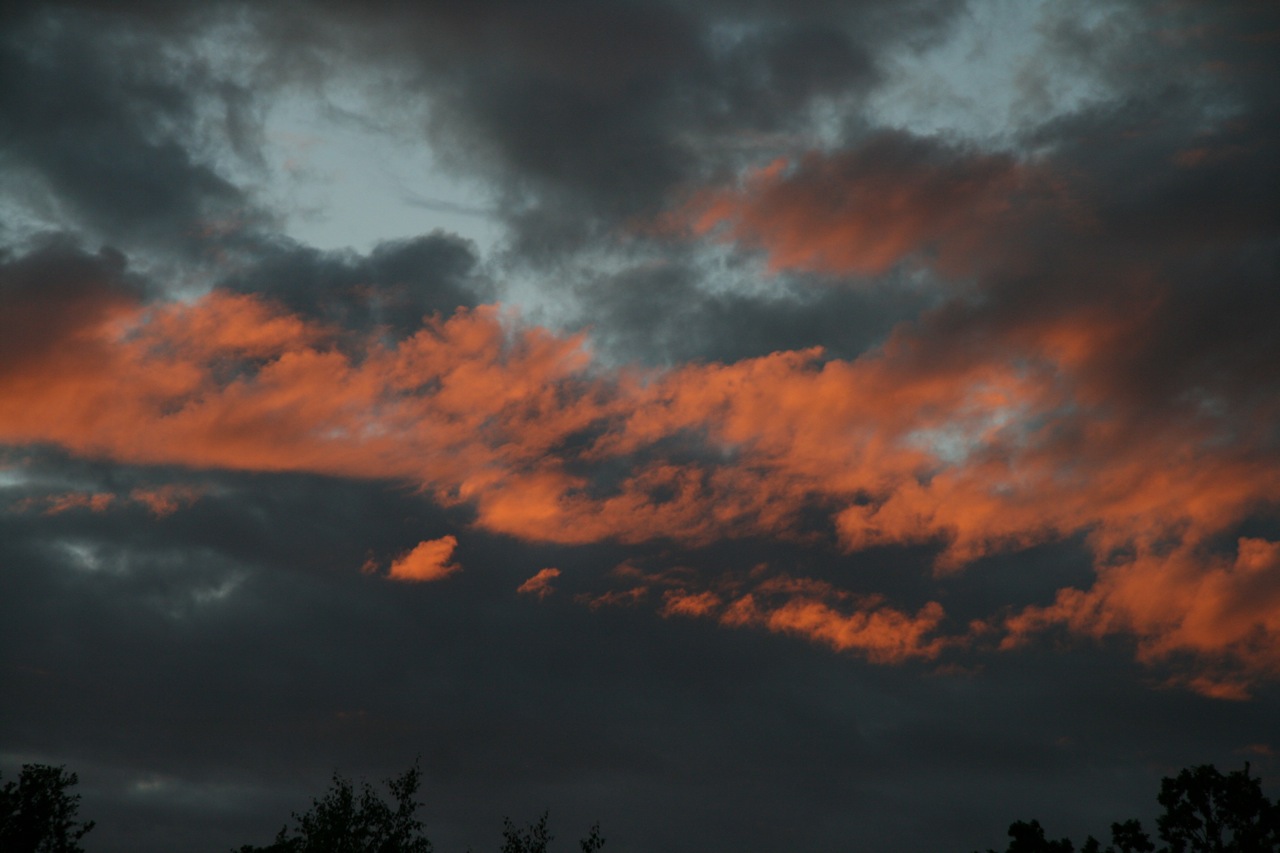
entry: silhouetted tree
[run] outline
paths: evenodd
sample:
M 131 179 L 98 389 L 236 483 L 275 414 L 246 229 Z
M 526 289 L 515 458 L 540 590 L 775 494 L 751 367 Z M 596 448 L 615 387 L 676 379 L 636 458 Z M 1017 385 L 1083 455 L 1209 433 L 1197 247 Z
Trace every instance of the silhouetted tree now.
M 423 833 L 423 824 L 413 816 L 419 805 L 414 798 L 421 781 L 421 772 L 416 764 L 403 774 L 385 782 L 393 798 L 391 805 L 383 801 L 368 783 L 364 783 L 358 796 L 350 781 L 335 772 L 330 790 L 321 798 L 313 800 L 312 809 L 301 815 L 294 813 L 295 828 L 290 832 L 287 826 L 281 829 L 272 845 L 265 847 L 243 845 L 237 853 L 431 853 L 432 845 Z
M 545 811 L 540 818 L 523 830 L 518 830 L 511 821 L 509 817 L 504 818 L 503 841 L 501 853 L 547 853 L 547 846 L 553 838 L 547 827 L 549 813 Z
M 1010 825 L 1008 832 L 1011 840 L 1006 853 L 1073 853 L 1074 849 L 1072 842 L 1065 838 L 1057 841 L 1046 840 L 1044 829 L 1036 819 L 1029 822 L 1017 821 Z M 987 853 L 997 853 L 993 849 Z
M 10 781 L 0 788 L 0 849 L 6 853 L 84 853 L 78 841 L 94 827 L 94 821 L 82 822 L 76 819 L 80 796 L 67 790 L 78 783 L 77 774 L 65 772 L 65 768 L 38 764 L 24 764 L 16 782 Z
M 1182 770 L 1177 777 L 1163 779 L 1158 800 L 1166 811 L 1157 821 L 1160 838 L 1168 844 L 1169 853 L 1198 853 L 1205 850 L 1214 853 L 1251 853 L 1280 850 L 1280 803 L 1272 803 L 1263 795 L 1259 778 L 1249 776 L 1249 763 L 1242 771 L 1234 771 L 1224 776 L 1211 764 Z
M 1129 820 L 1124 822 L 1111 824 L 1112 843 L 1106 848 L 1105 853 L 1154 853 L 1156 848 L 1150 839 L 1149 835 L 1142 830 L 1140 820 Z M 1081 849 L 1081 853 L 1103 853 L 1099 842 L 1090 835 Z
M 244 845 L 232 853 L 432 853 L 432 844 L 423 833 L 423 824 L 413 816 L 419 804 L 414 798 L 421 784 L 421 771 L 416 764 L 400 776 L 392 778 L 385 783 L 392 796 L 392 803 L 384 802 L 367 782 L 358 793 L 350 781 L 335 772 L 329 791 L 322 797 L 313 801 L 311 809 L 303 814 L 293 813 L 295 828 L 283 827 L 272 844 L 264 847 Z M 504 819 L 502 853 L 547 853 L 549 843 L 553 838 L 548 828 L 548 813 L 544 812 L 538 820 L 523 829 L 517 828 L 508 817 Z M 597 823 L 580 843 L 582 853 L 597 853 L 605 843 Z M 8 848 L 0 847 L 0 853 L 8 853 Z
M 600 828 L 598 822 L 591 827 L 587 837 L 580 840 L 580 846 L 582 853 L 595 853 L 603 848 L 605 843 L 605 839 L 600 833 Z
M 538 820 L 522 830 L 518 829 L 509 818 L 504 818 L 503 843 L 500 853 L 547 853 L 549 842 L 555 837 L 549 832 L 548 825 L 549 813 L 545 811 Z M 599 823 L 592 826 L 588 835 L 579 842 L 582 853 L 595 853 L 603 848 L 605 840 L 600 834 Z
M 1158 801 L 1165 811 L 1157 820 L 1160 839 L 1168 845 L 1158 850 L 1137 819 L 1111 824 L 1111 843 L 1104 851 L 1099 842 L 1090 835 L 1080 853 L 1280 853 L 1280 802 L 1274 804 L 1263 795 L 1260 779 L 1249 775 L 1249 766 L 1247 762 L 1243 771 L 1234 771 L 1224 776 L 1212 764 L 1183 769 L 1176 778 L 1163 778 Z M 1008 828 L 1011 841 L 1005 853 L 1074 853 L 1071 840 L 1049 841 L 1038 821 L 1016 822 Z

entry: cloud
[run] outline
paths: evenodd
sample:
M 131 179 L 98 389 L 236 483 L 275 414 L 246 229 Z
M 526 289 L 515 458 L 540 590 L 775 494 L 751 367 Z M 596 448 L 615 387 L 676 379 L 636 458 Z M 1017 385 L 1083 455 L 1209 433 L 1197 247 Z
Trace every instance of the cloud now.
M 1084 534 L 1102 567 L 1119 551 L 1173 541 L 1194 549 L 1272 505 L 1280 476 L 1264 440 L 1230 413 L 1188 401 L 1185 415 L 1157 425 L 1089 373 L 1089 362 L 1133 339 L 1104 324 L 1089 326 L 1069 317 L 1028 326 L 945 361 L 920 356 L 937 342 L 905 331 L 855 360 L 827 359 L 820 350 L 781 352 L 728 364 L 690 364 L 663 371 L 602 368 L 595 363 L 582 338 L 526 325 L 494 305 L 458 310 L 392 342 L 305 317 L 255 296 L 215 291 L 194 302 L 133 303 L 90 297 L 82 317 L 0 364 L 0 438 L 11 443 L 48 443 L 125 462 L 383 479 L 413 484 L 444 506 L 468 507 L 478 528 L 528 541 L 564 544 L 674 542 L 692 546 L 745 537 L 801 541 L 804 515 L 824 514 L 840 546 L 850 552 L 889 545 L 934 544 L 939 571 L 955 571 L 980 558 Z M 836 648 L 866 647 L 870 656 L 895 654 L 875 645 L 879 630 L 919 637 L 936 624 L 932 611 L 844 614 L 802 601 L 762 610 L 744 599 L 742 623 L 816 637 Z M 925 641 L 909 640 L 905 649 L 933 649 Z M 96 284 L 86 294 L 111 293 L 110 284 Z M 1251 671 L 1266 672 L 1260 658 L 1248 658 Z
M 719 610 L 723 604 L 722 598 L 713 591 L 705 591 L 698 593 L 689 593 L 682 590 L 668 590 L 663 597 L 663 605 L 661 612 L 663 616 L 671 616 L 675 615 L 691 617 L 705 617 Z
M 732 602 L 721 615 L 721 623 L 731 627 L 763 627 L 772 632 L 789 634 L 827 645 L 839 652 L 855 651 L 875 663 L 898 663 L 915 658 L 934 659 L 946 644 L 946 640 L 926 636 L 936 631 L 945 614 L 940 604 L 931 602 L 914 615 L 886 607 L 843 613 L 821 601 L 802 598 L 793 599 L 773 608 L 760 608 L 753 595 L 749 594 Z
M 929 287 L 904 285 L 892 276 L 860 287 L 821 286 L 809 276 L 781 274 L 762 283 L 751 264 L 719 273 L 733 278 L 731 286 L 718 279 L 709 280 L 693 245 L 664 242 L 657 258 L 643 256 L 615 275 L 606 275 L 597 269 L 584 270 L 574 293 L 579 311 L 571 324 L 590 327 L 593 346 L 608 361 L 668 367 L 690 362 L 734 362 L 775 352 L 819 346 L 831 357 L 851 359 L 883 343 L 896 326 L 917 316 L 935 299 Z
M 840 850 L 984 849 L 1018 813 L 1080 836 L 1147 808 L 1159 769 L 1253 755 L 1264 776 L 1277 719 L 1280 508 L 1280 206 L 1274 3 L 1041 3 L 814 0 L 455 2 L 162 3 L 49 0 L 0 6 L 0 658 L 0 764 L 32 758 L 78 770 L 103 850 L 193 849 L 265 839 L 333 773 L 383 779 L 420 750 L 425 783 L 448 801 L 428 822 L 438 849 L 483 848 L 499 802 L 518 820 L 557 802 L 565 827 L 600 825 L 634 849 Z M 492 214 L 481 245 L 438 230 L 357 250 L 328 251 L 290 239 L 322 220 L 378 219 L 379 191 L 390 204 L 449 196 Z M 394 149 L 427 169 L 352 199 L 342 193 Z M 951 804 L 948 815 L 921 820 L 921 802 Z
M 347 330 L 403 336 L 418 330 L 424 316 L 435 313 L 449 314 L 459 307 L 475 307 L 489 287 L 477 271 L 478 260 L 474 246 L 459 237 L 439 231 L 413 238 L 380 243 L 367 254 L 345 251 L 324 252 L 283 239 L 260 239 L 240 248 L 245 260 L 221 278 L 220 288 L 273 301 L 302 316 Z
M 392 561 L 388 575 L 389 579 L 410 582 L 432 582 L 441 580 L 462 570 L 459 564 L 449 562 L 458 543 L 456 538 L 450 534 L 438 539 L 422 541 L 410 551 Z
M 534 575 L 523 582 L 517 589 L 518 594 L 533 595 L 540 599 L 545 599 L 555 591 L 552 585 L 553 580 L 561 575 L 561 570 L 554 568 L 545 568 L 540 570 Z
M 110 493 L 81 493 L 73 492 L 56 495 L 47 496 L 47 505 L 44 511 L 44 515 L 56 515 L 73 509 L 84 508 L 97 513 L 104 512 L 114 503 L 116 496 Z M 22 502 L 23 507 L 31 505 L 31 498 Z
M 852 653 L 878 664 L 900 664 L 913 659 L 934 660 L 944 649 L 967 644 L 964 635 L 944 636 L 940 630 L 946 614 L 940 604 L 930 601 L 915 616 L 887 605 L 879 596 L 859 596 L 821 580 L 772 571 L 763 563 L 744 575 L 726 573 L 710 580 L 683 573 L 624 573 L 623 579 L 632 583 L 637 576 L 645 582 L 639 589 L 646 591 L 663 587 L 661 616 L 708 619 L 728 628 L 755 628 L 802 638 L 843 653 Z M 711 588 L 689 589 L 689 581 L 705 583 Z M 589 604 L 615 603 L 592 599 Z
M 197 486 L 182 484 L 166 484 L 153 487 L 141 487 L 133 489 L 129 494 L 130 499 L 143 504 L 157 517 L 164 517 L 170 515 L 198 500 L 203 494 L 203 490 Z
M 1011 226 L 1039 196 L 1052 197 L 1043 177 L 1008 156 L 968 151 L 905 133 L 883 131 L 861 142 L 856 148 L 832 153 L 810 152 L 794 162 L 782 159 L 748 173 L 740 187 L 701 190 L 680 208 L 661 217 L 659 228 L 678 232 L 685 228 L 695 236 L 710 236 L 764 252 L 770 271 L 794 270 L 845 275 L 872 276 L 882 274 L 903 260 L 913 256 L 953 274 L 971 271 L 969 257 L 996 233 Z
M 52 240 L 15 259 L 10 253 L 0 254 L 0 309 L 4 333 L 0 340 L 0 376 L 24 370 L 30 365 L 49 361 L 58 357 L 79 354 L 77 348 L 86 344 L 85 338 L 110 319 L 135 310 L 143 295 L 141 286 L 127 275 L 125 256 L 107 248 L 96 254 L 86 254 L 68 240 Z
M 352 9 L 329 5 L 289 37 L 273 28 L 294 12 L 254 13 L 243 24 L 278 49 L 254 75 L 319 83 L 330 73 L 304 60 L 315 49 L 357 64 L 385 52 L 383 70 L 412 68 L 441 153 L 489 180 L 513 231 L 502 263 L 604 271 L 554 286 L 577 299 L 575 323 L 540 325 L 489 299 L 500 290 L 474 245 L 440 232 L 356 252 L 320 252 L 272 233 L 267 219 L 217 236 L 212 291 L 177 298 L 129 267 L 122 251 L 84 252 L 65 237 L 0 258 L 0 440 L 121 464 L 313 475 L 404 483 L 481 532 L 544 545 L 706 547 L 729 541 L 788 542 L 846 554 L 918 546 L 930 552 L 940 581 L 992 557 L 1052 543 L 1084 542 L 1102 590 L 1125 554 L 1179 553 L 1195 579 L 1218 572 L 1213 545 L 1274 514 L 1278 482 L 1275 204 L 1260 189 L 1275 170 L 1260 48 L 1229 68 L 1241 87 L 1231 116 L 1212 110 L 1217 82 L 1147 89 L 1125 82 L 1113 61 L 1146 32 L 1140 19 L 1116 19 L 1114 38 L 1062 28 L 1046 38 L 1098 65 L 1114 91 L 1039 126 L 1026 125 L 1001 146 L 850 124 L 815 135 L 805 112 L 838 93 L 850 107 L 881 72 L 884 46 L 938 32 L 953 8 L 910 22 L 873 2 L 845 12 L 817 5 L 802 23 L 767 5 L 694 11 L 638 6 L 589 13 L 558 3 L 536 14 L 493 3 L 466 17 L 432 7 L 398 17 L 396 32 Z M 178 130 L 221 85 L 216 62 L 184 85 L 153 42 L 126 67 L 99 74 L 115 42 L 87 43 L 83 24 L 40 29 L 71 14 L 53 7 L 24 19 L 40 51 L 6 39 L 2 58 L 17 74 L 2 103 L 33 120 L 6 145 L 85 221 L 138 242 L 169 240 L 245 199 Z M 662 612 L 694 614 L 752 596 L 751 625 L 872 649 L 876 625 L 929 625 L 928 599 L 871 613 L 825 594 L 764 603 L 762 591 L 706 588 L 663 589 Z M 96 154 L 68 142 L 106 115 L 125 116 L 120 170 L 81 180 Z M 148 212 L 107 216 L 141 156 L 173 185 L 143 192 Z M 31 98 L 85 87 L 68 131 Z M 1178 58 L 1233 42 L 1220 33 L 1176 38 Z M 604 37 L 618 36 L 619 55 L 560 43 L 568 32 Z M 1268 663 L 1230 647 L 1251 675 L 1266 676 Z M 179 498 L 135 493 L 162 514 Z M 749 288 L 759 254 L 775 276 Z M 1184 652 L 1209 657 L 1221 650 L 1187 641 Z M 101 13 L 116 35 L 133 19 Z M 667 228 L 645 234 L 633 224 L 658 220 Z M 156 25 L 182 31 L 181 14 Z
M 1098 638 L 1122 633 L 1136 637 L 1138 658 L 1149 663 L 1177 662 L 1182 657 L 1193 655 L 1202 666 L 1175 679 L 1200 693 L 1221 698 L 1247 698 L 1249 681 L 1260 676 L 1276 678 L 1280 669 L 1280 542 L 1242 536 L 1233 555 L 1208 555 L 1185 546 L 1164 554 L 1145 548 L 1132 559 L 1122 559 L 1100 568 L 1098 581 L 1090 590 L 1062 589 L 1051 606 L 1027 608 L 1009 619 L 1005 648 L 1014 647 L 1053 624 L 1065 624 L 1078 633 Z
M 37 210 L 57 209 L 61 226 L 71 222 L 114 240 L 139 241 L 168 250 L 187 248 L 204 220 L 216 218 L 255 216 L 248 194 L 221 174 L 208 149 L 217 149 L 216 134 L 197 140 L 206 102 L 222 105 L 229 125 L 247 122 L 251 111 L 244 110 L 245 91 L 228 80 L 213 80 L 181 15 L 147 14 L 146 19 L 164 38 L 131 38 L 137 9 L 87 10 L 41 3 L 7 22 L 0 43 L 0 113 L 15 118 L 1 145 L 14 173 L 28 178 Z
M 284 57 L 326 49 L 347 58 L 392 67 L 417 83 L 407 96 L 429 100 L 431 143 L 457 168 L 485 179 L 513 236 L 510 256 L 518 262 L 554 265 L 564 254 L 608 239 L 618 224 L 659 211 L 669 191 L 734 157 L 737 148 L 770 134 L 785 136 L 825 99 L 864 92 L 878 78 L 882 56 L 897 44 L 939 33 L 963 4 L 952 2 L 913 7 L 904 15 L 899 4 L 872 2 L 848 6 L 814 4 L 799 21 L 784 4 L 734 2 L 694 8 L 628 2 L 599 9 L 570 0 L 555 0 L 531 10 L 504 2 L 478 2 L 464 16 L 445 6 L 400 8 L 394 19 L 333 4 L 305 21 L 288 12 L 267 17 L 277 30 L 292 34 L 276 47 Z
M 198 500 L 204 492 L 200 487 L 184 484 L 168 484 L 155 486 L 134 488 L 126 496 L 108 492 L 70 492 L 49 494 L 24 498 L 14 506 L 19 510 L 29 510 L 44 505 L 43 515 L 56 515 L 70 510 L 84 508 L 96 513 L 102 513 L 112 508 L 132 503 L 143 504 L 155 517 L 165 517 Z

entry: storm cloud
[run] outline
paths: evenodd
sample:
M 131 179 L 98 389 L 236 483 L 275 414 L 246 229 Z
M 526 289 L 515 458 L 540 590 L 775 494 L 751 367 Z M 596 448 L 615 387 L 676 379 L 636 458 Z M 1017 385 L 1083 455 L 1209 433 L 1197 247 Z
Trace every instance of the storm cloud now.
M 1151 816 L 1157 779 L 1190 763 L 1251 763 L 1274 786 L 1280 647 L 1280 347 L 1277 54 L 1280 13 L 1257 3 L 756 2 L 299 3 L 13 3 L 0 32 L 0 769 L 41 760 L 79 772 L 94 850 L 222 849 L 265 840 L 337 771 L 378 780 L 421 758 L 428 833 L 442 851 L 496 844 L 503 815 L 523 821 L 547 808 L 562 839 L 600 820 L 611 848 L 638 850 L 968 850 L 998 844 L 1009 821 L 1036 816 L 1058 835 L 1100 834 L 1112 820 Z

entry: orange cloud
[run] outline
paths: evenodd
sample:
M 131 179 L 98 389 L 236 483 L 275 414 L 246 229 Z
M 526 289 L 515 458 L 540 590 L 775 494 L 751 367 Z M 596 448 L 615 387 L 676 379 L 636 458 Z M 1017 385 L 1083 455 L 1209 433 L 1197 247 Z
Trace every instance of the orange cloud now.
M 136 488 L 130 492 L 131 500 L 143 504 L 157 517 L 168 516 L 199 499 L 204 492 L 199 488 L 175 484 L 169 484 L 150 488 Z
M 982 360 L 960 359 L 925 372 L 911 363 L 911 346 L 898 342 L 854 362 L 824 360 L 820 350 L 781 353 L 728 365 L 695 365 L 651 376 L 594 374 L 581 340 L 512 326 L 497 308 L 481 308 L 430 321 L 419 333 L 391 348 L 370 340 L 356 359 L 331 344 L 324 332 L 267 306 L 215 293 L 196 303 L 109 317 L 93 334 L 81 333 L 81 347 L 0 382 L 0 441 L 56 443 L 80 453 L 137 462 L 399 479 L 416 483 L 445 504 L 471 503 L 483 528 L 524 538 L 568 543 L 665 538 L 697 543 L 735 535 L 789 535 L 796 514 L 812 503 L 831 507 L 847 547 L 951 536 L 955 561 L 1065 533 L 1097 521 L 1085 508 L 1074 518 L 1032 517 L 1062 503 L 1059 465 L 1019 449 L 1017 471 L 974 460 L 1006 443 L 1000 422 L 1007 412 L 1041 417 L 1062 400 L 1049 375 Z M 589 487 L 588 466 L 625 460 L 680 435 L 698 436 L 722 461 L 673 463 L 658 456 L 632 468 L 610 488 Z M 948 463 L 921 436 L 932 432 L 974 448 L 973 458 Z M 575 453 L 563 450 L 584 432 L 597 436 Z M 1084 489 L 1074 504 L 1084 507 L 1097 497 Z M 1237 512 L 1244 495 L 1218 514 Z M 1027 505 L 1032 490 L 1047 496 Z
M 98 513 L 106 511 L 115 500 L 116 496 L 111 493 L 95 493 L 71 492 L 58 495 L 51 495 L 45 498 L 47 505 L 43 514 L 50 516 L 60 514 L 69 510 L 80 508 L 86 508 L 93 512 Z
M 583 593 L 575 596 L 573 601 L 585 605 L 593 611 L 606 607 L 621 606 L 635 606 L 642 602 L 649 594 L 649 589 L 643 585 L 620 590 L 610 590 L 600 594 Z
M 1265 654 L 1250 652 L 1224 621 L 1157 631 L 1160 620 L 1119 604 L 1117 553 L 1175 553 L 1178 559 L 1145 557 L 1132 568 L 1175 589 L 1200 589 L 1224 571 L 1208 547 L 1252 513 L 1275 511 L 1280 469 L 1266 437 L 1280 412 L 1261 401 L 1240 418 L 1228 401 L 1205 405 L 1183 397 L 1175 416 L 1152 416 L 1130 402 L 1107 368 L 1141 330 L 1142 314 L 1107 319 L 1082 311 L 1029 322 L 941 352 L 927 317 L 856 360 L 831 359 L 818 349 L 776 353 L 729 364 L 692 364 L 665 371 L 606 370 L 594 363 L 583 338 L 527 327 L 495 305 L 428 319 L 417 333 L 400 342 L 346 337 L 252 297 L 213 293 L 197 301 L 150 306 L 87 298 L 75 319 L 38 347 L 9 353 L 0 365 L 0 443 L 58 445 L 73 453 L 135 463 L 389 479 L 413 484 L 443 505 L 468 505 L 479 528 L 528 540 L 564 543 L 673 541 L 696 546 L 729 537 L 806 538 L 797 521 L 808 511 L 826 513 L 844 550 L 935 541 L 940 571 L 953 571 L 988 555 L 1083 533 L 1098 557 L 1099 586 L 1080 594 L 1109 604 L 1098 613 L 1130 613 L 1105 622 L 1142 639 L 1144 660 L 1159 660 L 1157 637 L 1174 642 L 1180 653 L 1235 659 L 1245 679 L 1277 674 Z M 755 625 L 888 660 L 935 654 L 935 611 L 910 613 L 798 589 L 781 602 L 766 598 L 778 590 L 717 589 L 730 623 Z M 441 578 L 453 549 L 427 542 L 393 565 L 392 577 Z M 714 607 L 706 588 L 687 581 L 662 604 L 670 615 Z M 134 494 L 159 514 L 193 495 Z M 626 580 L 629 592 L 597 594 L 598 603 L 640 600 L 648 587 Z M 1105 623 L 1078 615 L 1058 621 L 1088 635 Z M 1176 619 L 1183 599 L 1162 595 L 1151 606 Z M 1255 622 L 1268 638 L 1279 606 L 1263 596 L 1268 615 Z M 12 321 L 0 315 L 0 340 Z
M 907 257 L 925 252 L 945 268 L 954 268 L 1015 209 L 1046 190 L 1034 173 L 1005 156 L 968 153 L 897 133 L 881 133 L 853 151 L 808 154 L 794 162 L 779 160 L 748 174 L 738 187 L 703 190 L 659 222 L 660 231 L 687 231 L 764 250 L 770 269 L 868 275 L 881 274 Z
M 420 542 L 415 548 L 398 558 L 392 561 L 388 577 L 394 580 L 413 582 L 429 582 L 441 580 L 461 570 L 461 565 L 449 562 L 457 545 L 457 538 L 451 535 L 447 535 L 439 539 Z
M 729 628 L 755 628 L 795 636 L 844 652 L 855 653 L 874 663 L 900 663 L 914 658 L 933 660 L 946 648 L 967 643 L 965 636 L 940 636 L 938 632 L 945 615 L 940 603 L 930 601 L 915 616 L 888 606 L 878 596 L 859 596 L 820 580 L 770 572 L 763 564 L 743 578 L 728 574 L 712 581 L 712 588 L 691 592 L 678 574 L 640 574 L 652 586 L 668 586 L 662 597 L 661 615 L 711 619 Z
M 469 502 L 483 528 L 529 539 L 574 543 L 665 538 L 697 543 L 735 535 L 788 536 L 797 513 L 810 505 L 827 506 L 847 549 L 937 539 L 948 545 L 939 564 L 953 568 L 986 554 L 1089 530 L 1104 549 L 1180 529 L 1201 537 L 1223 529 L 1280 488 L 1276 466 L 1260 465 L 1243 449 L 1217 440 L 1213 423 L 1188 420 L 1160 425 L 1133 442 L 1122 419 L 1084 420 L 1073 414 L 1094 390 L 1075 382 L 1057 330 L 1021 364 L 965 355 L 922 367 L 909 337 L 854 361 L 827 360 L 819 350 L 780 353 L 730 364 L 693 365 L 648 376 L 594 374 L 581 340 L 511 325 L 498 308 L 483 308 L 436 320 L 395 348 L 368 341 L 357 359 L 330 345 L 324 333 L 268 307 L 214 294 L 197 303 L 107 317 L 95 333 L 78 332 L 78 344 L 0 382 L 0 441 L 57 443 L 75 452 L 129 461 L 257 470 L 289 470 L 414 481 L 445 504 Z M 660 455 L 626 469 L 628 458 L 686 435 L 716 454 L 702 462 L 669 462 Z M 622 462 L 625 475 L 604 489 L 588 479 L 591 464 Z M 1082 431 L 1070 446 L 1060 440 L 1064 419 Z M 586 432 L 596 436 L 577 451 L 564 450 Z
M 713 614 L 722 607 L 723 602 L 718 595 L 710 591 L 705 591 L 698 593 L 689 593 L 683 590 L 668 590 L 664 595 L 664 602 L 660 613 L 664 616 L 670 616 L 677 615 L 691 617 L 703 617 Z
M 84 508 L 96 513 L 105 512 L 113 506 L 120 506 L 130 502 L 143 504 L 154 514 L 159 517 L 171 514 L 184 505 L 194 502 L 203 492 L 198 488 L 181 485 L 167 485 L 153 488 L 136 488 L 125 497 L 108 492 L 71 492 L 26 498 L 15 505 L 18 510 L 25 510 L 44 505 L 43 515 L 55 515 L 75 509 Z
M 104 316 L 100 324 L 77 335 L 76 346 L 56 349 L 48 356 L 0 376 L 0 439 L 9 443 L 52 442 L 79 453 L 139 462 L 271 471 L 299 470 L 339 475 L 409 479 L 440 487 L 443 496 L 467 499 L 502 478 L 505 468 L 534 459 L 567 432 L 582 428 L 585 406 L 556 406 L 561 383 L 583 364 L 580 341 L 555 338 L 535 330 L 511 340 L 496 308 L 476 309 L 430 325 L 391 351 L 366 341 L 357 362 L 315 329 L 268 306 L 214 292 L 196 303 Z M 520 428 L 519 443 L 507 431 Z
M 540 599 L 544 599 L 553 593 L 552 581 L 561 575 L 561 570 L 554 568 L 544 568 L 522 583 L 517 589 L 518 594 L 533 595 Z
M 874 663 L 898 663 L 914 658 L 935 659 L 945 646 L 956 641 L 929 636 L 937 630 L 945 614 L 940 604 L 931 601 L 914 616 L 891 607 L 880 607 L 844 613 L 819 600 L 801 597 L 791 599 L 778 606 L 761 606 L 751 593 L 733 602 L 721 617 L 722 624 L 737 627 L 742 626 L 763 627 L 773 632 L 793 635 L 824 644 L 838 651 L 856 651 Z
M 1224 698 L 1246 698 L 1249 680 L 1258 676 L 1280 677 L 1280 543 L 1256 538 L 1239 538 L 1235 555 L 1206 555 L 1187 545 L 1165 554 L 1145 549 L 1132 559 L 1101 567 L 1097 583 L 1088 590 L 1062 589 L 1051 606 L 1029 608 L 1009 619 L 1005 648 L 1016 647 L 1034 633 L 1054 624 L 1063 624 L 1084 635 L 1100 638 L 1114 633 L 1135 636 L 1140 660 L 1150 663 L 1175 662 L 1189 654 L 1195 657 L 1203 667 L 1176 680 L 1204 694 Z

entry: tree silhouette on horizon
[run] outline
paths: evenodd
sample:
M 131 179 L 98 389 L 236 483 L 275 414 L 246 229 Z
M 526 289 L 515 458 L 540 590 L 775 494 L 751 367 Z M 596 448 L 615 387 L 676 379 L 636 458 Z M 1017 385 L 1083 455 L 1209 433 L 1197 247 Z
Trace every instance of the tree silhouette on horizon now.
M 1111 843 L 1104 849 L 1098 840 L 1089 835 L 1079 853 L 1280 853 L 1280 802 L 1273 803 L 1263 793 L 1260 779 L 1250 775 L 1250 764 L 1246 762 L 1243 770 L 1223 774 L 1211 764 L 1185 768 L 1175 777 L 1163 777 L 1157 800 L 1164 810 L 1157 820 L 1158 837 L 1166 845 L 1158 848 L 1136 818 L 1111 824 Z M 1075 853 L 1076 848 L 1069 839 L 1049 840 L 1038 820 L 1013 822 L 1009 828 L 1010 844 L 1003 853 Z
M 392 797 L 392 803 L 385 802 L 367 782 L 363 782 L 358 795 L 351 782 L 335 771 L 328 791 L 321 797 L 313 800 L 311 809 L 302 814 L 293 813 L 294 828 L 282 827 L 273 843 L 265 847 L 244 844 L 232 853 L 432 853 L 432 843 L 425 837 L 423 823 L 414 815 L 419 804 L 414 798 L 421 784 L 421 770 L 416 763 L 402 774 L 385 781 Z
M 77 819 L 80 796 L 67 790 L 78 783 L 78 775 L 66 771 L 65 767 L 40 764 L 23 764 L 17 780 L 6 783 L 0 790 L 0 851 L 7 853 L 85 853 L 79 842 L 96 824 L 92 821 L 84 822 Z
M 358 793 L 352 782 L 335 771 L 329 789 L 323 796 L 313 799 L 311 808 L 303 814 L 293 813 L 294 828 L 283 826 L 273 842 L 266 846 L 242 845 L 231 853 L 433 853 L 433 845 L 426 836 L 423 823 L 414 815 L 420 804 L 414 799 L 421 785 L 421 770 L 416 762 L 403 773 L 384 782 L 391 795 L 391 802 L 384 801 L 369 783 L 363 782 Z M 553 837 L 548 828 L 549 812 L 544 811 L 540 818 L 522 829 L 505 817 L 500 853 L 548 853 L 548 846 Z M 581 853 L 596 853 L 603 848 L 605 841 L 596 823 L 580 842 Z

